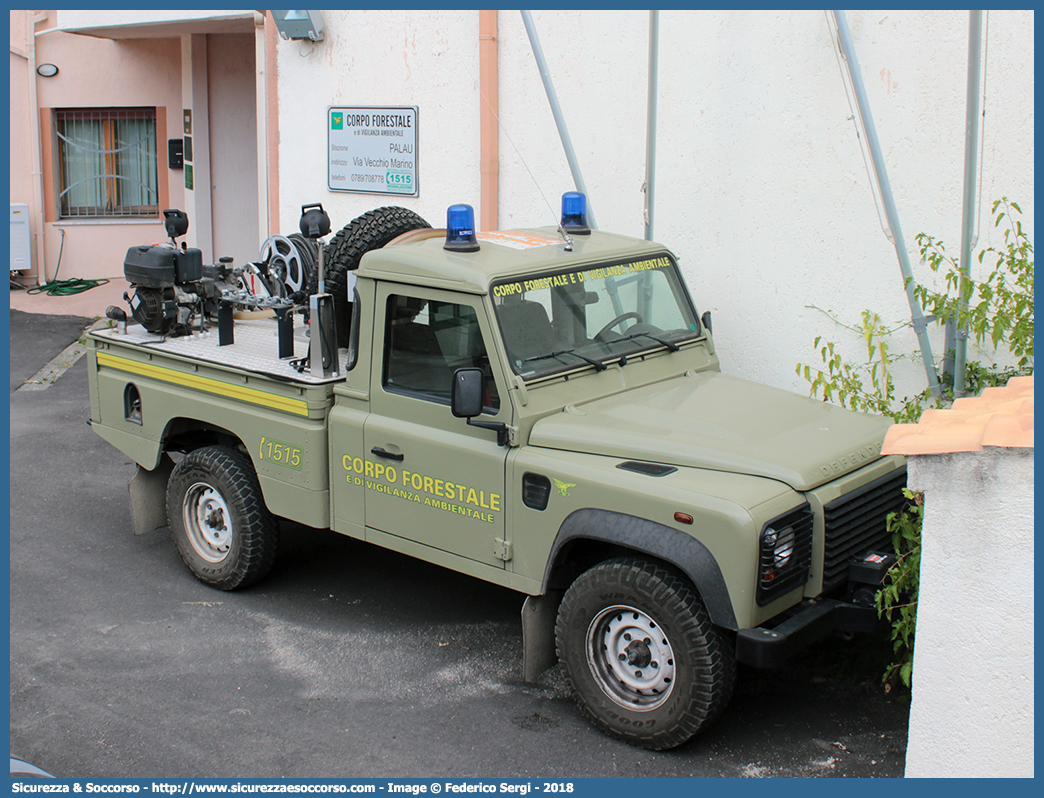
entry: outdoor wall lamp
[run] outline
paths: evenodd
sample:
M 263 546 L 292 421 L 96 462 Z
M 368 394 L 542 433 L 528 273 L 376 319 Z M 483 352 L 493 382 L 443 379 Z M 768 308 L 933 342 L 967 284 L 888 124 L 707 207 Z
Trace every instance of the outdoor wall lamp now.
M 36 70 L 37 74 L 42 77 L 52 77 L 58 74 L 59 69 L 56 65 L 49 63 L 43 63 L 38 66 Z
M 321 41 L 325 38 L 323 32 L 324 24 L 321 12 L 317 10 L 272 10 L 271 13 L 280 36 L 285 40 L 302 40 Z

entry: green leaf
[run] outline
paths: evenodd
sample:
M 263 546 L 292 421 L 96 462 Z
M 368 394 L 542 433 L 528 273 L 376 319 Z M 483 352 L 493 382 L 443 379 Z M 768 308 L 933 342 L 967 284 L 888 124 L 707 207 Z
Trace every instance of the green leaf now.
M 904 685 L 907 687 L 911 687 L 912 667 L 912 661 L 904 664 L 900 669 L 900 677 Z

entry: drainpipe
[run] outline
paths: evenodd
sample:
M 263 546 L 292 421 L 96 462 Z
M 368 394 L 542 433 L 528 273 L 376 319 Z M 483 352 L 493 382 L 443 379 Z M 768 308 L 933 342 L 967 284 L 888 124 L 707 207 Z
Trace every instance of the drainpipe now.
M 47 283 L 46 272 L 44 225 L 45 217 L 44 208 L 40 122 L 40 113 L 37 88 L 35 29 L 36 24 L 49 18 L 47 12 L 38 14 L 30 9 L 26 14 L 28 46 L 28 73 L 30 128 L 30 134 L 32 142 L 32 176 L 34 205 L 33 214 L 35 221 L 36 281 L 37 286 Z
M 653 236 L 656 164 L 656 138 L 658 87 L 658 50 L 659 28 L 659 11 L 651 10 L 650 17 L 648 83 L 647 140 L 646 146 L 645 203 L 644 219 L 645 223 L 645 239 L 651 241 Z
M 267 108 L 267 124 L 268 214 L 268 229 L 270 233 L 280 230 L 279 132 L 279 109 L 278 74 L 276 56 L 278 36 L 276 26 L 270 10 L 265 12 L 265 57 Z
M 521 13 L 538 66 L 545 89 L 571 171 L 576 190 L 587 196 L 587 214 L 588 224 L 591 229 L 597 229 L 590 200 L 575 155 L 572 145 L 538 37 L 530 12 L 523 9 Z
M 982 10 L 971 10 L 969 16 L 968 72 L 967 85 L 966 136 L 962 214 L 962 236 L 959 266 L 963 278 L 969 277 L 971 272 L 971 252 L 974 245 L 973 237 L 977 213 L 977 156 L 979 144 L 981 115 L 980 96 L 982 25 Z M 955 343 L 953 397 L 958 398 L 965 394 L 968 333 L 967 328 L 957 328 Z M 959 308 L 966 309 L 967 301 L 960 295 L 958 299 Z
M 498 192 L 499 168 L 498 117 L 498 46 L 497 42 L 498 24 L 498 12 L 494 10 L 479 10 L 479 19 L 481 163 L 480 218 L 482 230 L 495 230 L 499 229 Z
M 857 100 L 858 110 L 872 159 L 873 168 L 884 206 L 889 229 L 904 280 L 911 316 L 912 325 L 918 340 L 929 386 L 933 396 L 941 396 L 941 390 L 933 359 L 925 320 L 914 292 L 913 276 L 880 145 L 844 11 L 833 11 L 842 52 Z
M 268 90 L 269 74 L 266 47 L 265 16 L 264 12 L 254 11 L 255 100 L 255 130 L 257 158 L 256 176 L 258 195 L 257 217 L 259 237 L 262 242 L 270 237 L 269 215 L 268 136 Z

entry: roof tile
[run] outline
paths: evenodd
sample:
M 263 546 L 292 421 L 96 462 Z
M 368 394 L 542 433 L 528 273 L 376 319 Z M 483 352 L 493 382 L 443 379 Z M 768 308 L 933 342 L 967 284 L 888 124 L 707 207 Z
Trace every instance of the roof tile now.
M 929 409 L 923 413 L 917 424 L 894 424 L 887 433 L 881 453 L 910 455 L 978 451 L 987 446 L 1015 448 L 1034 448 L 1034 409 L 1033 376 L 1012 378 L 1006 386 L 985 389 L 980 396 L 957 399 L 950 409 Z

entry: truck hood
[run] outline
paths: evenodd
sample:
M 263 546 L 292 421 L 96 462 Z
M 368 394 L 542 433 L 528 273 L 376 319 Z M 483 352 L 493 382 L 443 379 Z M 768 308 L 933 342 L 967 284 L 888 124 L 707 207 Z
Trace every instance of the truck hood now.
M 532 430 L 529 443 L 534 446 L 636 460 L 746 474 L 776 479 L 799 491 L 806 491 L 863 466 L 880 457 L 880 449 L 890 422 L 883 418 L 850 411 L 817 400 L 715 372 L 703 372 L 639 388 L 577 406 L 537 421 Z

